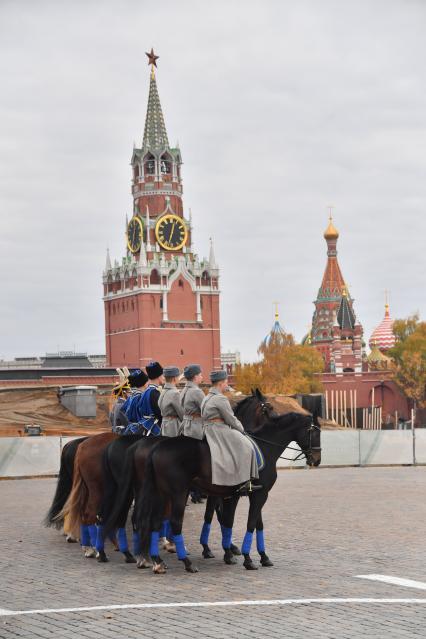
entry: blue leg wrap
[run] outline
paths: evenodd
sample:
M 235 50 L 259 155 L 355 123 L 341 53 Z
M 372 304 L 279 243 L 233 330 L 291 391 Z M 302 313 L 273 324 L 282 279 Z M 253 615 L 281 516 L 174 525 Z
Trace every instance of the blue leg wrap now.
M 158 530 L 151 533 L 150 549 L 149 553 L 151 557 L 160 555 L 159 554 L 159 534 Z
M 185 559 L 187 556 L 184 541 L 182 534 L 178 534 L 180 535 L 174 535 L 173 539 L 176 546 L 176 550 L 178 559 L 181 560 Z
M 164 520 L 162 524 L 162 526 L 160 530 L 160 537 L 163 538 L 161 537 L 169 538 L 170 530 L 170 524 L 169 520 Z
M 201 533 L 200 540 L 200 544 L 204 545 L 208 544 L 211 525 L 210 523 L 204 522 Z
M 137 556 L 142 554 L 141 553 L 141 542 L 140 535 L 139 533 L 134 531 L 133 534 L 132 540 L 133 546 L 133 554 Z
M 128 543 L 127 536 L 125 528 L 118 528 L 117 533 L 117 539 L 120 552 L 124 553 L 129 551 L 128 550 Z
M 89 529 L 87 525 L 80 525 L 80 544 L 83 546 L 90 546 L 90 540 Z
M 264 532 L 263 529 L 261 530 L 256 530 L 256 534 L 257 550 L 259 554 L 265 552 Z
M 90 544 L 92 547 L 96 547 L 97 531 L 96 523 L 88 526 L 89 533 L 90 537 Z
M 222 546 L 225 550 L 230 548 L 232 540 L 232 528 L 228 528 L 224 526 L 222 526 Z
M 246 531 L 245 535 L 241 549 L 242 554 L 250 554 L 253 536 L 253 532 Z
M 103 527 L 102 525 L 98 525 L 96 526 L 97 530 L 96 543 L 95 547 L 98 552 L 105 549 L 104 548 L 104 544 Z

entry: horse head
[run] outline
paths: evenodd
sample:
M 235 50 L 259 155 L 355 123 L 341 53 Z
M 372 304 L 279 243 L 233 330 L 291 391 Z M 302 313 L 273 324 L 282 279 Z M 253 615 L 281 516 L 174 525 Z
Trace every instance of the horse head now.
M 315 412 L 313 415 L 301 415 L 300 423 L 295 430 L 295 440 L 304 456 L 305 456 L 307 465 L 313 467 L 317 467 L 321 462 L 321 428 L 318 420 L 318 416 Z
M 267 400 L 267 399 L 258 388 L 256 388 L 251 390 L 251 394 L 238 403 L 234 410 L 235 414 L 243 424 L 246 431 L 255 432 L 273 417 L 277 416 L 273 407 Z

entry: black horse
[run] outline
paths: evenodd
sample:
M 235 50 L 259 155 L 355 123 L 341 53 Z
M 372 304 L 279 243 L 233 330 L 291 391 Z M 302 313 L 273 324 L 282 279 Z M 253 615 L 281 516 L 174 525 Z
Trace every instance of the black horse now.
M 178 556 L 188 572 L 196 572 L 187 555 L 182 534 L 182 525 L 188 491 L 193 484 L 208 495 L 223 498 L 222 533 L 222 545 L 225 552 L 224 557 L 225 563 L 233 563 L 230 543 L 235 512 L 238 501 L 237 486 L 218 486 L 211 483 L 211 461 L 210 450 L 207 443 L 189 438 L 172 438 L 162 442 L 151 451 L 145 463 L 143 488 L 136 501 L 135 527 L 140 532 L 143 550 L 148 550 L 156 566 L 161 563 L 158 551 L 158 537 L 164 510 L 167 503 L 171 504 L 170 521 Z M 295 441 L 305 456 L 308 466 L 318 466 L 321 460 L 320 427 L 316 416 L 293 413 L 278 416 L 270 415 L 268 406 L 262 407 L 263 397 L 253 396 L 242 401 L 253 404 L 260 415 L 264 417 L 263 424 L 251 433 L 263 455 L 265 463 L 257 481 L 263 488 L 251 493 L 247 529 L 242 548 L 245 569 L 256 569 L 250 556 L 253 533 L 256 527 L 257 547 L 263 567 L 272 565 L 265 551 L 263 532 L 262 509 L 277 478 L 276 462 L 291 441 Z
M 117 438 L 105 448 L 103 459 L 105 492 L 98 516 L 98 520 L 103 529 L 103 535 L 116 530 L 119 549 L 124 555 L 127 563 L 137 563 L 138 567 L 146 567 L 150 562 L 142 557 L 139 536 L 133 524 L 133 554 L 136 555 L 136 561 L 129 550 L 125 527 L 129 511 L 133 500 L 141 489 L 144 479 L 145 462 L 152 448 L 161 441 L 169 438 L 160 437 L 144 437 L 137 435 Z M 245 426 L 254 431 L 268 418 L 274 414 L 272 407 L 258 389 L 252 390 L 252 394 L 236 404 L 235 413 Z M 214 558 L 208 544 L 210 527 L 215 513 L 221 526 L 223 526 L 223 507 L 221 498 L 209 496 L 206 504 L 203 529 L 200 540 L 203 546 L 203 558 Z M 103 562 L 107 561 L 104 549 L 98 548 L 98 561 Z M 230 548 L 232 555 L 241 555 L 240 549 L 231 541 Z M 132 524 L 135 518 L 135 513 L 133 513 Z M 161 532 L 166 536 L 166 529 Z M 231 556 L 227 562 L 232 563 Z
M 43 523 L 47 527 L 53 527 L 57 529 L 61 529 L 63 525 L 63 519 L 57 519 L 57 515 L 61 512 L 71 491 L 73 480 L 73 470 L 75 457 L 78 447 L 88 437 L 81 437 L 67 442 L 62 449 L 60 467 L 56 489 L 51 505 Z M 67 541 L 74 542 L 74 539 L 67 535 Z

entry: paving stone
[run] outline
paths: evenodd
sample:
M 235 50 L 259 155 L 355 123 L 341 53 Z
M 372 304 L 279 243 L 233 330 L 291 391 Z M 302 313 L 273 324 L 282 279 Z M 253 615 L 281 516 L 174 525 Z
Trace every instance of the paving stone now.
M 68 544 L 57 531 L 43 528 L 41 522 L 53 494 L 56 481 L 46 480 L 0 481 L 1 520 L 0 524 L 0 608 L 18 610 L 140 603 L 340 597 L 423 598 L 426 592 L 393 585 L 356 579 L 357 574 L 378 573 L 425 581 L 426 550 L 424 543 L 426 468 L 407 468 L 399 467 L 298 470 L 281 472 L 264 510 L 265 537 L 268 553 L 276 565 L 253 572 L 244 571 L 240 557 L 236 566 L 227 566 L 223 563 L 219 525 L 214 521 L 210 542 L 216 559 L 202 560 L 198 539 L 203 520 L 204 506 L 190 504 L 186 511 L 184 534 L 192 559 L 201 572 L 195 575 L 187 574 L 175 555 L 167 554 L 168 574 L 157 576 L 124 563 L 121 555 L 107 546 L 110 563 L 102 564 L 84 558 L 78 544 Z M 426 605 L 410 604 L 308 604 L 287 606 L 209 607 L 109 610 L 0 617 L 0 639 L 19 637 L 103 639 L 150 638 L 264 638 L 298 637 L 353 638 L 361 636 L 369 638 L 425 637 Z M 245 529 L 249 500 L 242 500 L 237 514 L 233 538 L 241 544 Z M 254 548 L 252 558 L 258 561 Z

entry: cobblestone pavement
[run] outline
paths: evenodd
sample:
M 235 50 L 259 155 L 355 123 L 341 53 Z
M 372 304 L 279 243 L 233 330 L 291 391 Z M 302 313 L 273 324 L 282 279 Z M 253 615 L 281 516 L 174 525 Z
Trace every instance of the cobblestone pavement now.
M 187 508 L 184 531 L 188 548 L 200 571 L 193 576 L 185 572 L 175 556 L 168 555 L 169 573 L 159 577 L 123 563 L 121 555 L 108 547 L 110 562 L 105 565 L 83 558 L 78 544 L 67 544 L 57 531 L 42 528 L 40 522 L 49 504 L 56 481 L 47 479 L 0 482 L 0 609 L 13 610 L 50 609 L 117 604 L 199 602 L 323 598 L 423 599 L 426 591 L 359 579 L 355 575 L 377 573 L 422 581 L 426 580 L 424 524 L 426 520 L 426 468 L 406 468 L 400 467 L 297 470 L 281 472 L 264 511 L 266 550 L 276 565 L 251 572 L 243 570 L 241 557 L 236 567 L 223 564 L 218 524 L 212 526 L 211 538 L 215 559 L 201 560 L 198 539 L 204 507 L 192 505 Z M 426 603 L 306 602 L 287 604 L 76 611 L 8 616 L 0 616 L 0 638 L 37 637 L 108 639 L 182 637 L 297 638 L 314 637 L 341 638 L 362 636 L 371 638 L 424 637 L 426 633 Z M 241 502 L 233 537 L 240 543 L 245 530 L 247 500 Z

